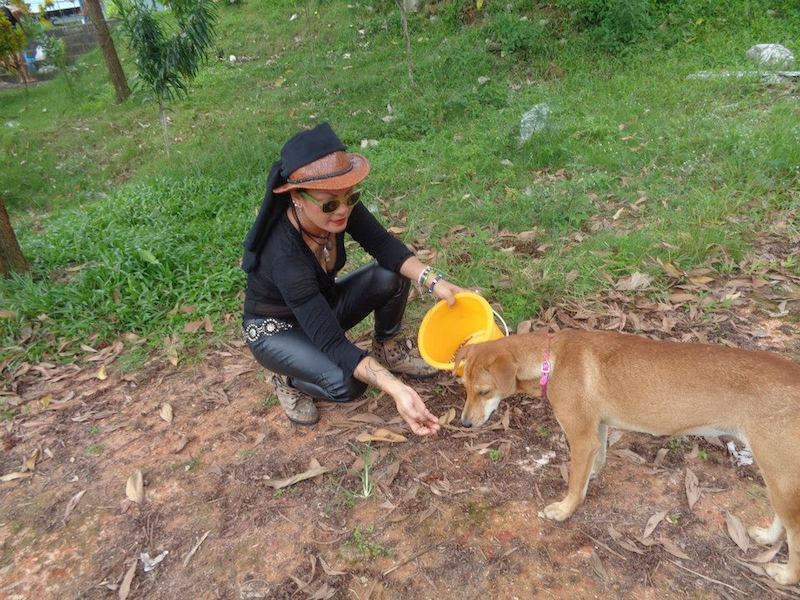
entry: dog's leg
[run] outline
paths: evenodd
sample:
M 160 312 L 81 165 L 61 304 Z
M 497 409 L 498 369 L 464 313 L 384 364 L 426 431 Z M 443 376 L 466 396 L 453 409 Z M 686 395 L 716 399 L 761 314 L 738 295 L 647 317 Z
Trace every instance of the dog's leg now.
M 753 540 L 760 544 L 767 545 L 774 544 L 780 537 L 784 529 L 783 524 L 779 516 L 776 514 L 770 527 L 765 528 L 754 526 L 748 528 L 748 533 Z
M 568 493 L 562 501 L 550 504 L 544 509 L 543 514 L 546 518 L 558 521 L 562 521 L 570 517 L 581 503 L 585 497 L 594 458 L 599 449 L 600 444 L 597 435 L 598 427 L 597 423 L 583 422 L 576 422 L 574 413 L 569 419 L 559 419 L 565 431 L 570 450 L 570 459 Z
M 606 424 L 601 422 L 598 426 L 598 438 L 600 446 L 595 457 L 592 471 L 596 476 L 599 472 L 605 464 L 606 460 L 607 446 L 607 438 L 608 428 Z

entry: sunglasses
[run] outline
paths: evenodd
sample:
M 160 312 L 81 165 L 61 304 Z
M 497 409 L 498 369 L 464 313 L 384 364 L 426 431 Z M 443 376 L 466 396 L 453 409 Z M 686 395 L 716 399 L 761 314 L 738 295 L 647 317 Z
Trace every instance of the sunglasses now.
M 343 201 L 348 207 L 352 207 L 360 201 L 361 190 L 352 190 L 344 199 L 338 198 L 323 201 L 314 197 L 309 193 L 303 190 L 299 190 L 300 195 L 305 199 L 320 207 L 323 213 L 331 213 L 337 210 Z

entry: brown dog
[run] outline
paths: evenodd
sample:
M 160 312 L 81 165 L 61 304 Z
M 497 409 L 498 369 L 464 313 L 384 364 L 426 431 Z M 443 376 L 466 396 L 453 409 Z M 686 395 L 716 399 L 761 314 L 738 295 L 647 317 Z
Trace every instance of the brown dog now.
M 584 499 L 590 475 L 605 464 L 607 426 L 656 435 L 730 435 L 749 445 L 763 475 L 776 517 L 769 528 L 751 527 L 748 534 L 761 545 L 777 542 L 785 526 L 789 551 L 789 564 L 768 563 L 766 570 L 779 583 L 792 584 L 800 582 L 800 366 L 777 355 L 709 345 L 665 342 L 612 332 L 566 330 L 555 334 L 533 333 L 462 347 L 453 360 L 457 366 L 464 360 L 464 381 L 467 397 L 460 421 L 466 427 L 483 425 L 504 397 L 517 393 L 540 395 L 543 386 L 556 417 L 566 435 L 570 450 L 568 494 L 562 501 L 547 505 L 542 515 L 559 522 L 569 518 Z M 544 358 L 549 358 L 551 372 L 544 386 L 540 385 Z

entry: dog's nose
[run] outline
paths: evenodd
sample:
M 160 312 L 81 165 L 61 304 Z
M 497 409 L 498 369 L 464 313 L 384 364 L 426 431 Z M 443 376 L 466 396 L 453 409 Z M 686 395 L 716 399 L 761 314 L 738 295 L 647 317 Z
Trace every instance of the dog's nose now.
M 472 421 L 462 416 L 461 418 L 461 422 L 463 426 L 467 428 L 471 428 L 472 426 Z

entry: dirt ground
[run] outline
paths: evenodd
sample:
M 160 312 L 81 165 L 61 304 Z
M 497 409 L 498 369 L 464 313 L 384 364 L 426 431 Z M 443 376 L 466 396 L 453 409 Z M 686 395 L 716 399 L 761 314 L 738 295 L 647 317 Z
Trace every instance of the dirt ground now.
M 86 598 L 211 599 L 425 599 L 634 598 L 639 599 L 800 597 L 800 587 L 780 587 L 763 574 L 763 566 L 777 551 L 776 560 L 786 562 L 786 545 L 771 549 L 733 541 L 740 523 L 768 525 L 772 515 L 757 468 L 735 465 L 723 439 L 669 439 L 613 431 L 607 466 L 590 484 L 586 501 L 571 520 L 559 525 L 537 516 L 544 505 L 565 494 L 566 442 L 545 400 L 520 396 L 504 401 L 486 428 L 474 431 L 459 428 L 457 415 L 436 438 L 416 438 L 402 426 L 389 399 L 370 395 L 347 405 L 322 404 L 322 422 L 311 428 L 290 425 L 270 395 L 267 377 L 232 333 L 230 342 L 212 349 L 199 361 L 173 366 L 166 357 L 153 360 L 143 371 L 125 374 L 115 364 L 133 337 L 104 348 L 87 348 L 83 359 L 69 365 L 3 365 L 3 397 L 17 412 L 3 423 L 0 474 L 18 477 L 0 484 L 0 597 L 15 600 Z M 798 241 L 777 224 L 733 274 L 674 272 L 670 299 L 654 300 L 641 290 L 617 291 L 578 304 L 553 307 L 520 326 L 617 329 L 660 338 L 710 342 L 771 350 L 800 360 L 800 279 L 784 266 L 798 256 Z M 461 411 L 464 390 L 453 377 L 446 374 L 417 387 L 433 412 L 447 420 Z M 407 436 L 407 442 L 362 444 L 356 437 L 382 427 Z M 313 459 L 328 471 L 278 490 L 271 483 L 306 471 Z M 126 498 L 126 481 L 139 469 L 143 475 L 144 502 L 136 503 Z M 167 552 L 148 572 L 140 554 L 153 559 Z M 365 459 L 372 489 L 364 484 Z

